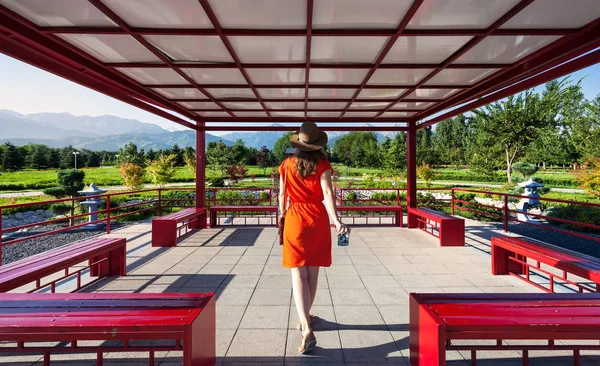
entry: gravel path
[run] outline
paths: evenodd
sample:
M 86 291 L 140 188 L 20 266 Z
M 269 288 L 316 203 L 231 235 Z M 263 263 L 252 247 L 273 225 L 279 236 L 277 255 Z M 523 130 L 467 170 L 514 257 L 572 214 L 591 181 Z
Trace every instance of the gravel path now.
M 3 246 L 2 251 L 2 265 L 37 254 L 77 241 L 104 234 L 106 228 L 103 226 L 95 230 L 79 228 L 39 238 L 28 240 L 7 246 Z M 11 235 L 9 239 L 3 239 L 6 241 L 29 236 L 58 229 L 65 226 L 55 224 L 50 224 L 32 228 L 27 232 L 15 233 Z M 111 229 L 114 230 L 128 225 L 135 224 L 135 222 L 131 223 L 111 223 Z

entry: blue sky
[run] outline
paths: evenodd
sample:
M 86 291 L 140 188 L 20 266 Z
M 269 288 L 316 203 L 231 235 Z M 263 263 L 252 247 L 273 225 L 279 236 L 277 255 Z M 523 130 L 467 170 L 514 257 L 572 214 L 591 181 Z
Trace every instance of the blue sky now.
M 0 109 L 8 109 L 24 114 L 47 112 L 67 112 L 76 115 L 84 115 L 97 116 L 106 114 L 115 115 L 120 117 L 137 119 L 145 122 L 154 123 L 171 130 L 180 129 L 179 125 L 79 85 L 4 55 L 0 54 Z M 572 80 L 577 81 L 587 75 L 582 84 L 585 95 L 589 99 L 593 98 L 600 93 L 600 63 L 572 74 Z

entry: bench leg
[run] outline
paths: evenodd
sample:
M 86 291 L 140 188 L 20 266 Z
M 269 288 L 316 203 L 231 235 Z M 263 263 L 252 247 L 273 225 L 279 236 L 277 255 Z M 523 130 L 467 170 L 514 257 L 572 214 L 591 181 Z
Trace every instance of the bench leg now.
M 403 227 L 403 211 L 401 210 L 396 212 L 396 225 L 399 227 Z
M 441 220 L 439 228 L 440 246 L 465 246 L 465 235 L 464 220 Z
M 175 220 L 152 220 L 152 247 L 175 247 L 177 243 L 177 224 Z
M 411 293 L 410 298 L 410 323 L 409 327 L 410 335 L 409 341 L 410 355 L 410 362 L 412 366 L 442 366 L 446 365 L 446 354 L 445 345 L 446 339 L 444 326 L 431 311 L 427 305 L 420 304 L 416 298 Z
M 217 223 L 217 213 L 216 211 L 211 209 L 210 212 L 210 227 L 212 228 L 216 227 Z
M 109 253 L 109 276 L 126 276 L 126 246 L 124 242 L 122 247 L 113 251 Z
M 216 361 L 216 313 L 215 298 L 214 296 L 202 310 L 198 316 L 184 334 L 183 365 L 186 366 L 213 366 Z
M 206 229 L 207 227 L 207 221 L 206 212 L 203 212 L 198 218 L 198 229 Z
M 414 214 L 409 211 L 407 214 L 407 218 L 408 220 L 407 224 L 408 228 L 417 228 L 418 226 L 418 224 L 417 215 Z

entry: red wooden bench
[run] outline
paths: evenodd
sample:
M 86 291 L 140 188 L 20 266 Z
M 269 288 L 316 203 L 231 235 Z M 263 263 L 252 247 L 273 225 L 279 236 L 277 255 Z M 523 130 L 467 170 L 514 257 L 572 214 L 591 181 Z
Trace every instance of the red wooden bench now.
M 562 281 L 564 286 L 575 286 L 579 292 L 600 292 L 600 259 L 549 244 L 532 239 L 520 237 L 492 237 L 492 274 L 497 275 L 511 274 L 547 292 L 554 292 L 556 280 Z M 549 286 L 545 287 L 531 280 L 531 269 L 548 276 L 549 280 Z M 573 281 L 567 278 L 569 273 L 596 283 L 593 287 Z M 561 273 L 552 272 L 542 268 L 541 264 L 558 269 Z M 536 262 L 532 263 L 528 259 Z
M 185 229 L 186 234 L 188 230 L 197 229 L 201 229 L 206 227 L 206 208 L 190 208 L 169 214 L 165 216 L 154 218 L 152 221 L 152 247 L 174 247 L 177 243 L 177 239 L 181 234 L 181 230 Z M 179 222 L 180 223 L 184 224 L 178 227 Z
M 394 212 L 394 225 L 401 227 L 403 226 L 403 206 L 337 206 L 337 209 L 340 213 L 353 211 L 358 212 L 371 212 L 374 214 L 378 212 L 386 212 L 390 211 Z M 379 219 L 380 223 L 381 223 L 381 218 Z
M 477 350 L 494 351 L 512 350 L 522 352 L 523 366 L 528 364 L 529 350 L 573 350 L 574 364 L 580 365 L 580 350 L 600 350 L 598 343 L 600 336 L 600 294 L 420 294 L 410 293 L 410 362 L 412 366 L 427 366 L 446 365 L 446 350 L 471 351 L 471 365 L 476 365 Z M 508 345 L 502 340 L 519 340 L 518 344 Z M 572 340 L 567 344 L 555 344 L 555 340 Z M 541 344 L 539 340 L 546 340 L 546 344 Z M 458 344 L 453 340 L 461 340 Z
M 414 208 L 408 207 L 408 218 L 409 228 L 416 227 L 429 233 L 434 236 L 439 237 L 440 242 L 440 246 L 464 246 L 465 242 L 465 226 L 464 219 L 448 215 L 440 212 L 425 208 Z
M 210 209 L 210 226 L 215 227 L 219 225 L 218 216 L 219 212 L 245 213 L 257 212 L 261 212 L 275 216 L 275 224 L 277 227 L 279 215 L 278 210 L 278 206 L 211 206 Z M 271 224 L 272 222 L 272 217 L 269 217 Z M 258 218 L 259 222 L 260 225 L 260 218 Z
M 147 293 L 125 294 L 104 293 L 74 294 L 0 294 L 0 342 L 15 342 L 14 346 L 6 345 L 0 348 L 0 354 L 42 354 L 44 358 L 44 365 L 50 365 L 51 354 L 97 353 L 96 365 L 102 365 L 103 352 L 149 352 L 149 364 L 154 366 L 154 352 L 163 351 L 183 351 L 183 365 L 214 365 L 216 353 L 215 332 L 215 304 L 214 293 L 200 294 L 151 294 Z M 79 345 L 77 341 L 120 341 L 118 345 L 102 346 Z M 69 342 L 62 347 L 50 346 L 41 346 L 32 342 Z M 143 342 L 138 346 L 136 341 L 160 341 L 161 346 L 153 345 Z
M 29 291 L 33 292 L 50 286 L 51 292 L 55 292 L 57 282 L 64 280 L 73 276 L 77 276 L 77 287 L 75 291 L 82 288 L 82 273 L 89 268 L 91 276 L 100 278 L 106 276 L 124 276 L 126 272 L 126 238 L 114 238 L 98 237 L 73 243 L 2 266 L 0 266 L 0 292 L 7 292 L 35 282 L 35 287 Z M 43 278 L 64 270 L 64 276 L 42 283 Z M 90 265 L 69 273 L 70 268 L 87 260 Z

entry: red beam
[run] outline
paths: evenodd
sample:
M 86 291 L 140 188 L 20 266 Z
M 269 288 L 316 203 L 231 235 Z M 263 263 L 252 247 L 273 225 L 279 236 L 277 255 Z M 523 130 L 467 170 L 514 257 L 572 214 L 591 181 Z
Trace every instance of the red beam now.
M 198 0 L 200 4 L 210 20 L 213 26 L 221 40 L 225 46 L 237 67 L 254 93 L 258 101 L 261 105 L 270 118 L 270 115 L 256 88 L 254 87 L 251 79 L 246 71 L 242 66 L 241 62 L 234 49 L 229 41 L 227 37 L 223 32 L 223 30 L 217 18 L 209 4 L 207 0 Z
M 427 127 L 462 113 L 464 113 L 496 101 L 506 97 L 523 91 L 554 79 L 564 76 L 581 69 L 595 64 L 600 62 L 600 49 L 588 54 L 540 74 L 482 98 L 456 109 L 434 118 L 418 125 L 418 129 Z
M 222 98 L 217 100 L 221 102 L 255 102 L 258 100 L 251 98 Z M 263 99 L 264 102 L 305 102 L 304 98 L 300 99 L 300 98 L 281 99 L 275 98 L 269 98 L 267 99 Z M 309 102 L 348 102 L 349 98 L 343 99 L 321 98 L 314 98 L 309 100 Z M 356 99 L 355 102 L 389 102 L 396 101 L 396 98 L 384 98 L 380 99 Z M 425 98 L 421 99 L 406 99 L 401 102 L 440 102 L 445 100 L 443 99 L 438 99 Z M 205 99 L 185 99 L 177 98 L 175 99 L 171 99 L 171 101 L 176 102 L 206 102 L 210 100 Z
M 315 69 L 371 69 L 374 64 L 356 63 L 310 63 L 309 67 Z M 241 67 L 245 69 L 256 68 L 289 69 L 306 69 L 306 63 L 242 63 Z M 159 63 L 137 62 L 126 62 L 122 63 L 116 62 L 111 62 L 103 64 L 108 67 L 121 68 L 171 68 L 168 65 Z M 378 69 L 433 69 L 441 67 L 442 64 L 388 63 L 379 65 Z M 498 63 L 482 64 L 481 63 L 465 64 L 456 63 L 447 65 L 447 69 L 476 69 L 505 68 L 512 67 L 513 64 Z M 235 63 L 204 63 L 178 62 L 173 62 L 173 65 L 180 68 L 239 68 Z
M 380 65 L 394 45 L 397 39 L 401 35 L 412 18 L 422 4 L 424 0 L 415 0 L 397 27 L 394 35 L 390 37 L 390 38 L 376 59 L 374 64 L 368 72 L 358 89 L 355 92 L 351 99 L 346 106 L 345 110 L 342 113 L 342 117 L 344 116 L 358 96 L 363 88 Z
M 344 109 L 308 109 L 307 112 L 340 112 L 344 111 Z M 306 109 L 269 109 L 270 112 L 304 112 Z M 260 112 L 263 110 L 257 109 L 237 109 L 231 108 L 230 111 L 235 113 L 236 112 Z M 381 109 L 353 109 L 349 112 L 379 112 Z M 222 111 L 218 109 L 190 109 L 190 111 L 197 112 L 201 112 Z M 393 112 L 420 112 L 423 110 L 415 109 L 400 109 L 396 110 L 393 110 Z
M 209 131 L 282 131 L 280 132 L 289 131 L 297 131 L 300 126 L 295 126 L 206 126 L 204 130 Z M 388 127 L 380 126 L 342 126 L 338 127 L 326 126 L 322 126 L 318 129 L 325 131 L 365 131 L 372 132 L 376 131 L 381 132 L 386 132 L 405 131 L 407 127 L 400 127 L 392 126 Z
M 72 67 L 78 72 L 84 72 L 97 78 L 119 90 L 126 90 L 138 98 L 161 106 L 191 118 L 193 115 L 184 108 L 170 101 L 156 92 L 147 90 L 138 83 L 125 76 L 107 69 L 97 60 L 91 57 L 84 52 L 57 37 L 47 37 L 39 33 L 36 26 L 31 22 L 1 5 L 0 6 L 0 14 L 2 18 L 0 25 L 0 31 L 11 34 L 29 47 L 55 58 Z M 66 77 L 64 74 L 59 76 Z
M 191 123 L 144 102 L 134 98 L 127 94 L 102 81 L 95 78 L 91 75 L 84 73 L 65 64 L 55 57 L 33 49 L 27 45 L 23 45 L 19 40 L 4 35 L 0 35 L 1 42 L 0 45 L 0 52 L 19 60 L 96 91 L 149 112 L 189 128 L 195 129 L 197 127 Z
M 426 109 L 419 115 L 415 118 L 422 119 L 472 99 L 481 97 L 489 93 L 531 76 L 579 56 L 600 46 L 600 18 L 583 27 L 579 34 L 562 38 L 547 46 L 542 50 L 526 57 L 520 60 L 512 67 L 494 74 L 484 79 L 473 85 L 473 87 L 465 91 L 460 91 L 441 103 Z
M 305 92 L 305 103 L 304 114 L 305 118 L 308 118 L 307 111 L 308 105 L 309 83 L 310 71 L 311 49 L 312 25 L 313 12 L 314 4 L 313 0 L 307 0 L 307 20 L 306 43 L 306 54 L 305 59 L 306 63 L 305 76 L 305 86 L 304 84 Z
M 212 101 L 217 104 L 222 108 L 226 110 L 226 108 L 201 87 L 188 75 L 177 67 L 175 67 L 170 59 L 166 57 L 163 53 L 142 36 L 138 35 L 132 34 L 130 26 L 100 0 L 87 0 L 105 15 L 109 18 L 128 34 L 134 38 L 148 50 L 152 53 L 164 63 L 167 65 L 195 88 L 208 97 Z
M 41 32 L 49 34 L 97 34 L 154 35 L 197 36 L 216 36 L 220 34 L 214 29 L 155 28 L 130 27 L 131 33 L 117 27 L 94 27 L 72 26 L 62 26 L 58 27 L 39 27 Z M 316 29 L 311 32 L 312 36 L 343 37 L 362 37 L 366 36 L 379 37 L 394 37 L 397 31 L 389 29 Z M 282 29 L 222 29 L 222 34 L 228 37 L 233 36 L 307 36 L 307 31 L 300 29 L 292 30 Z M 487 33 L 487 29 L 408 29 L 403 32 L 401 36 L 481 36 Z M 548 28 L 544 29 L 497 29 L 490 34 L 494 35 L 564 35 L 576 33 L 579 29 L 569 29 Z
M 305 89 L 305 87 L 316 89 L 360 89 L 400 89 L 415 88 L 418 86 L 410 85 L 357 85 L 335 84 L 313 84 L 309 85 L 305 84 L 296 84 L 254 84 L 254 88 L 278 89 L 282 88 Z M 145 84 L 144 87 L 151 88 L 181 89 L 193 87 L 192 85 L 184 84 Z M 423 85 L 419 87 L 422 89 L 455 89 L 468 88 L 472 85 L 455 84 L 457 85 Z M 242 88 L 247 89 L 251 87 L 246 84 L 199 84 L 203 88 Z
M 408 90 L 398 98 L 398 102 L 409 95 L 427 82 L 449 65 L 466 53 L 488 36 L 490 35 L 501 26 L 526 7 L 531 4 L 534 0 L 522 0 L 491 25 L 487 29 L 485 34 L 480 36 L 476 36 L 473 38 L 457 51 L 445 60 L 439 68 L 437 68 L 419 82 L 416 88 L 410 89 Z M 389 110 L 392 105 L 389 105 L 385 110 L 380 113 L 380 115 Z

